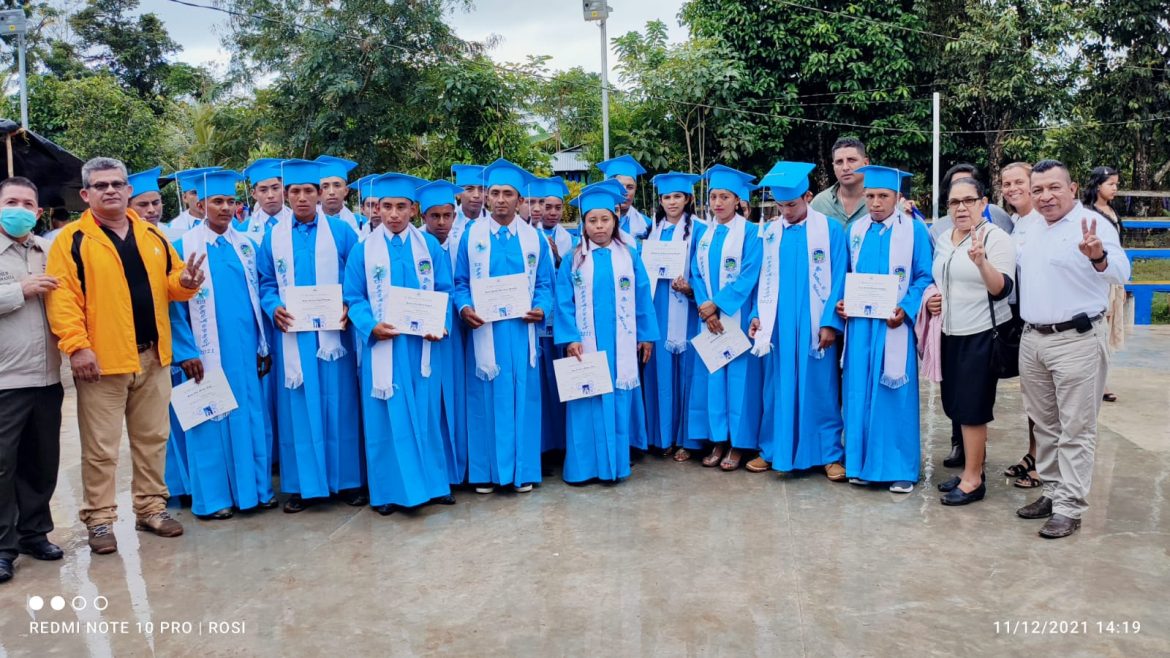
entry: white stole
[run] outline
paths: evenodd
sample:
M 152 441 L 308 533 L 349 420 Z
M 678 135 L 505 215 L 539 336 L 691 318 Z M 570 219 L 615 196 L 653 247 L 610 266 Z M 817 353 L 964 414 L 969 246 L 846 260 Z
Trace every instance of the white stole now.
M 203 285 L 193 298 L 187 302 L 190 313 L 191 328 L 205 369 L 221 368 L 222 359 L 215 303 L 215 289 L 212 277 L 210 260 L 205 260 L 201 266 L 205 276 Z M 257 326 L 259 341 L 257 352 L 258 356 L 268 356 L 269 348 L 260 306 L 255 243 L 230 226 L 222 236 L 234 249 L 243 267 L 250 301 Z M 190 255 L 207 255 L 207 244 L 212 244 L 221 236 L 202 224 L 185 233 L 182 239 L 185 252 Z
M 668 303 L 668 311 L 665 347 L 669 352 L 676 354 L 683 353 L 687 347 L 688 316 L 690 302 L 686 296 L 671 288 Z M 686 214 L 675 225 L 671 240 L 673 242 L 686 240 L 686 255 L 683 278 L 689 280 L 691 256 L 690 250 L 696 229 L 701 222 L 697 217 L 691 216 L 690 236 L 684 239 Z M 654 225 L 647 240 L 657 241 L 662 239 L 661 235 L 669 224 L 664 220 Z M 651 295 L 653 296 L 659 280 L 655 280 L 651 286 Z
M 627 220 L 627 227 L 626 232 L 636 238 L 641 238 L 646 232 L 651 222 L 631 204 L 622 218 Z M 633 241 L 629 245 L 634 246 Z
M 351 227 L 357 235 L 362 233 L 361 224 L 354 213 L 347 207 L 343 206 L 337 216 L 341 220 Z
M 906 294 L 911 279 L 914 244 L 914 231 L 913 220 L 898 212 L 884 221 L 880 234 L 892 230 L 889 253 L 888 273 L 898 276 L 898 298 L 899 304 Z M 890 388 L 899 388 L 907 383 L 906 364 L 910 328 L 905 320 L 898 328 L 886 330 L 882 373 L 880 377 L 880 383 Z M 851 260 L 855 268 L 863 242 L 873 221 L 868 214 L 850 226 Z
M 376 322 L 387 322 L 389 311 L 386 303 L 388 288 L 393 285 L 391 278 L 392 269 L 387 241 L 394 238 L 384 224 L 380 224 L 363 243 L 367 293 L 371 304 L 373 316 Z M 384 400 L 394 397 L 393 371 L 394 339 L 376 340 L 371 349 L 372 398 Z M 400 236 L 405 240 L 409 240 L 420 290 L 434 290 L 434 268 L 426 241 L 420 230 L 409 224 Z M 430 341 L 423 339 L 419 373 L 425 378 L 431 375 L 430 359 L 431 347 Z
M 609 247 L 612 255 L 615 308 L 615 355 L 616 372 L 615 388 L 623 390 L 631 390 L 639 386 L 636 328 L 636 285 L 633 262 L 629 247 L 612 241 Z M 576 309 L 576 321 L 585 353 L 597 352 L 593 280 L 594 269 L 593 254 L 599 247 L 590 240 L 582 245 L 583 259 L 574 269 L 572 278 L 578 291 Z
M 258 242 L 262 240 L 267 228 L 269 220 L 275 218 L 278 223 L 287 218 L 292 219 L 292 214 L 291 209 L 286 206 L 282 206 L 281 210 L 274 216 L 268 215 L 258 206 L 249 218 L 245 232 Z
M 285 289 L 296 285 L 294 253 L 292 243 L 293 222 L 298 221 L 291 215 L 273 227 L 271 241 L 278 288 L 281 298 L 285 299 Z M 315 250 L 315 285 L 340 284 L 337 248 L 332 236 L 328 219 L 319 208 L 316 217 Z M 296 333 L 283 332 L 282 338 L 285 387 L 292 389 L 299 388 L 303 383 L 303 371 Z M 317 331 L 316 333 L 318 344 L 317 358 L 327 361 L 336 360 L 348 354 L 341 342 L 341 331 Z
M 719 263 L 719 284 L 721 289 L 735 281 L 742 267 L 743 251 L 747 220 L 737 213 L 728 224 L 728 231 L 723 243 Z M 700 240 L 697 249 L 699 272 L 703 279 L 708 299 L 712 302 L 715 294 L 709 269 L 709 254 L 716 230 L 719 225 L 717 221 L 709 225 L 708 229 Z M 736 323 L 740 322 L 742 307 L 724 320 Z M 702 330 L 708 331 L 704 322 Z
M 832 269 L 828 219 L 821 213 L 809 207 L 805 221 L 807 235 L 808 292 L 811 342 L 808 354 L 818 359 L 823 358 L 824 352 L 820 347 L 819 334 L 824 307 L 832 288 Z M 768 223 L 764 230 L 763 260 L 759 285 L 757 289 L 757 303 L 760 323 L 752 353 L 762 357 L 770 352 L 780 293 L 780 247 L 785 231 L 791 224 L 782 218 L 776 221 Z
M 482 280 L 490 277 L 490 257 L 496 231 L 506 228 L 519 240 L 528 280 L 530 296 L 534 295 L 537 269 L 540 256 L 539 243 L 541 239 L 536 230 L 520 218 L 516 218 L 505 228 L 493 220 L 474 221 L 469 228 L 468 249 L 470 276 L 471 280 Z M 480 327 L 472 331 L 476 362 L 476 376 L 483 380 L 490 381 L 497 377 L 500 371 L 495 355 L 493 323 L 486 322 Z M 536 340 L 535 325 L 528 322 L 529 367 L 536 367 Z
M 572 237 L 565 228 L 558 223 L 552 230 L 552 236 L 548 235 L 547 230 L 542 226 L 537 227 L 541 233 L 550 243 L 556 247 L 559 257 L 563 259 L 572 252 L 573 244 Z

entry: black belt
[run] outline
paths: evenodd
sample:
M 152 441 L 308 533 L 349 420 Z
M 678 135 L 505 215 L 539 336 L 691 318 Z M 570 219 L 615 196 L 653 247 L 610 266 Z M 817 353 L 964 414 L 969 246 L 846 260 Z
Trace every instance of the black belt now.
M 1028 327 L 1042 334 L 1048 335 L 1062 332 L 1076 328 L 1078 323 L 1074 320 L 1053 324 L 1043 324 L 1043 325 L 1028 323 Z M 1100 313 L 1089 318 L 1089 322 L 1095 322 L 1104 317 L 1104 313 Z
M 149 341 L 145 343 L 140 343 L 136 345 L 138 353 L 142 353 L 150 349 L 156 345 L 156 341 Z

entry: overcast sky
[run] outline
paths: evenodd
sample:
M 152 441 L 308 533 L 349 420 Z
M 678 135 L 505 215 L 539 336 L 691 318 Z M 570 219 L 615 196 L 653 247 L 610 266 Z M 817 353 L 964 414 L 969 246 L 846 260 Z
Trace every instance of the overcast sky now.
M 600 71 L 600 39 L 598 25 L 584 21 L 581 0 L 476 0 L 474 10 L 468 13 L 458 12 L 449 19 L 459 35 L 468 40 L 481 41 L 495 34 L 501 41 L 490 54 L 497 62 L 524 62 L 527 55 L 549 55 L 551 69 L 567 69 L 578 65 L 591 72 Z M 163 0 L 143 0 L 142 10 L 154 12 L 164 20 L 171 35 L 183 48 L 177 59 L 190 63 L 227 65 L 230 55 L 219 45 L 226 28 L 223 14 L 206 9 L 193 8 Z M 608 0 L 613 11 L 607 25 L 608 36 L 612 38 L 632 30 L 641 30 L 648 20 L 661 19 L 668 25 L 672 42 L 684 40 L 687 32 L 678 25 L 677 15 L 684 0 Z M 611 77 L 616 82 L 614 67 L 616 57 L 611 50 L 608 63 Z M 191 0 L 198 4 L 212 4 L 212 0 Z

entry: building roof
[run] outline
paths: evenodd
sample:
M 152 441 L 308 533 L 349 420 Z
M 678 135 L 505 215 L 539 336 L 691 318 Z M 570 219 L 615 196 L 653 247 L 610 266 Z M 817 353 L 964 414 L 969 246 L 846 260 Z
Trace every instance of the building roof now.
M 585 172 L 589 170 L 591 164 L 583 158 L 582 154 L 583 150 L 583 146 L 576 146 L 556 152 L 552 156 L 552 169 L 554 173 L 559 174 L 566 172 Z

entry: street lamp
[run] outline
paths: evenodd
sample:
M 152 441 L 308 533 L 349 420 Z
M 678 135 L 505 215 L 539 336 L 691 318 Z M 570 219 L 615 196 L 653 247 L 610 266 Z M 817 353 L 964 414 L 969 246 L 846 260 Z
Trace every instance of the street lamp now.
M 23 9 L 0 11 L 0 37 L 17 36 L 17 41 L 21 103 L 21 127 L 28 129 L 27 79 L 26 74 L 25 41 L 25 36 L 27 29 L 26 19 Z
M 613 9 L 603 0 L 583 0 L 584 17 L 586 21 L 599 21 L 601 44 L 601 95 L 603 134 L 603 159 L 608 160 L 610 156 L 609 121 L 608 92 L 608 72 L 607 59 L 608 45 L 606 33 L 606 20 Z

